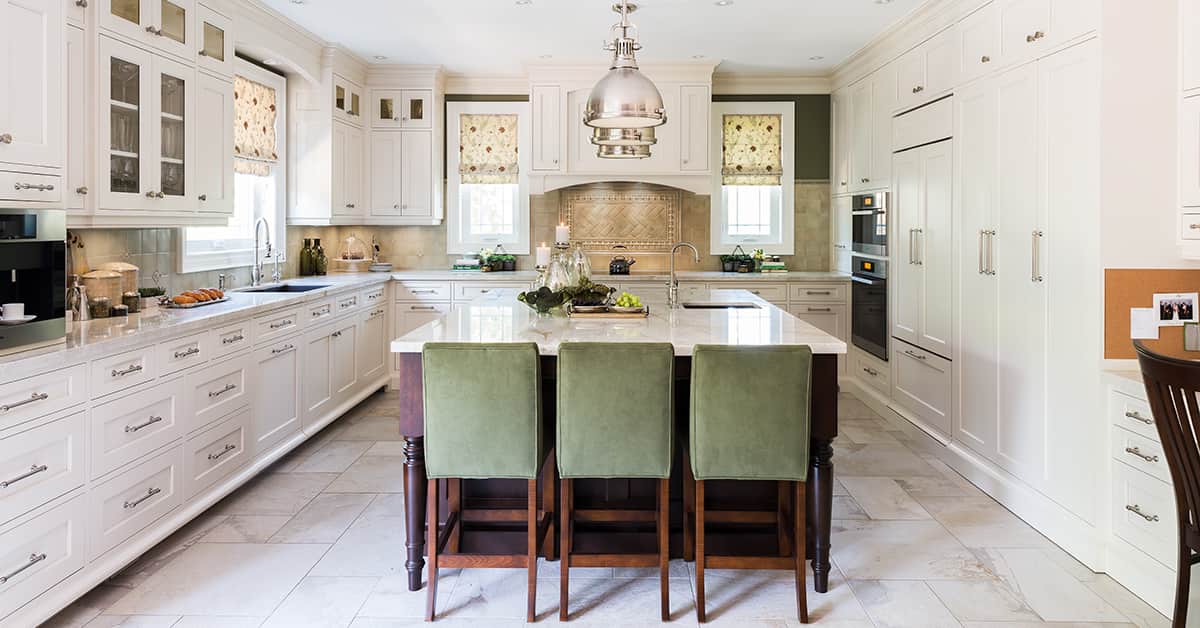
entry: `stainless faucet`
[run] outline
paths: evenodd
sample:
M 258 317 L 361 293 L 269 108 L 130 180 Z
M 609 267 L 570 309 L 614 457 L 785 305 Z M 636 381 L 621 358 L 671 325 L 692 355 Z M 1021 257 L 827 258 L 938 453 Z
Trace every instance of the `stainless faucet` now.
M 672 309 L 678 307 L 678 281 L 676 277 L 675 260 L 675 254 L 679 248 L 687 247 L 693 250 L 695 262 L 699 264 L 701 260 L 699 251 L 692 243 L 680 242 L 672 246 L 670 253 L 670 276 L 668 294 L 668 307 Z
M 254 230 L 254 265 L 252 269 L 251 285 L 256 286 L 262 285 L 263 273 L 262 260 L 259 256 L 260 246 L 259 233 L 260 235 L 260 226 L 265 227 L 266 252 L 265 257 L 273 258 L 274 266 L 272 277 L 273 282 L 279 282 L 281 278 L 278 261 L 278 257 L 274 252 L 270 240 L 270 225 L 265 217 L 259 217 L 255 223 Z

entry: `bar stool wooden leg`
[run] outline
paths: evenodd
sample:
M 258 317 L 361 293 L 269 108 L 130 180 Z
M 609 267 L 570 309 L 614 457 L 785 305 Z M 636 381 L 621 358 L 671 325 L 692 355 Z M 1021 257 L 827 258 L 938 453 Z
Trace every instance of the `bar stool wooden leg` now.
M 688 451 L 684 448 L 683 457 L 683 557 L 686 562 L 695 560 L 694 528 L 695 498 L 696 484 L 692 473 Z
M 657 520 L 658 546 L 660 574 L 661 620 L 665 622 L 670 621 L 669 580 L 669 538 L 668 534 L 669 522 L 669 479 L 663 477 L 659 483 Z
M 447 551 L 450 553 L 456 553 L 460 551 L 462 527 L 462 494 L 463 480 L 459 478 L 447 480 L 447 485 L 448 507 L 450 512 L 456 514 L 456 524 L 452 532 L 447 545 Z
M 527 622 L 535 622 L 537 571 L 538 545 L 538 529 L 539 525 L 537 479 L 528 480 L 528 490 L 527 507 L 528 511 L 527 552 L 527 567 L 528 571 L 527 594 Z
M 552 515 L 555 513 L 557 484 L 555 477 L 556 473 L 555 451 L 552 449 L 544 466 L 543 478 L 542 503 L 543 511 L 550 514 L 550 527 L 543 543 L 543 553 L 548 561 L 556 560 L 558 552 L 558 536 L 555 532 L 558 524 L 558 519 Z
M 695 504 L 696 515 L 695 524 L 695 557 L 696 579 L 696 601 L 698 622 L 702 623 L 706 622 L 704 569 L 705 561 L 705 480 L 698 480 L 694 483 L 696 487 Z
M 776 519 L 778 548 L 780 557 L 786 557 L 791 556 L 790 540 L 792 536 L 786 525 L 788 508 L 789 496 L 793 488 L 790 481 L 777 481 L 777 508 Z
M 795 552 L 795 564 L 798 616 L 801 623 L 805 624 L 809 623 L 807 601 L 806 530 L 806 483 L 798 480 L 795 484 L 792 509 L 794 534 L 793 541 Z
M 438 524 L 439 480 L 431 478 L 428 482 L 427 495 L 427 540 L 426 545 L 428 553 L 428 568 L 427 598 L 425 621 L 433 622 L 435 613 L 438 577 Z
M 560 506 L 561 514 L 559 526 L 560 540 L 560 586 L 559 621 L 564 622 L 568 620 L 569 571 L 571 551 L 573 499 L 572 492 L 572 480 L 563 477 L 560 481 Z

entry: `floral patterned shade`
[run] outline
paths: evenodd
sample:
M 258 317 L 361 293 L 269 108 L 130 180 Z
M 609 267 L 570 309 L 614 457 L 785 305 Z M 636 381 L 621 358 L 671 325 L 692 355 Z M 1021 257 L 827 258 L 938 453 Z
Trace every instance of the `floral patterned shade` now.
M 275 89 L 240 76 L 235 76 L 234 82 L 235 136 L 235 172 L 265 176 L 270 174 L 272 164 L 278 161 L 276 122 L 277 114 Z
M 510 114 L 460 114 L 460 148 L 459 171 L 463 184 L 514 184 L 518 182 L 518 149 L 517 116 Z
M 781 149 L 781 116 L 777 114 L 732 114 L 723 116 L 723 150 L 722 185 L 781 185 L 782 168 Z

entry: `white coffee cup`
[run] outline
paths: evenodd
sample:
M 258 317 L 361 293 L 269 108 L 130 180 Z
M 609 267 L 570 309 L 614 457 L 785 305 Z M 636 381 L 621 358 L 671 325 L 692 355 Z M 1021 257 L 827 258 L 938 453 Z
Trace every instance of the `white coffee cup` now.
M 8 303 L 2 305 L 2 317 L 6 320 L 16 320 L 24 318 L 25 313 L 24 304 L 22 303 Z

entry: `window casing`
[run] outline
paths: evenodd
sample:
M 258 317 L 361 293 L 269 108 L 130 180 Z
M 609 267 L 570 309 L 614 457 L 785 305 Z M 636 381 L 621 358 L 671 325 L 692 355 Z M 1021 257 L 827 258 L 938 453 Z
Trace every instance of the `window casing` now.
M 449 254 L 465 254 L 500 245 L 510 254 L 530 254 L 529 194 L 528 179 L 531 138 L 528 102 L 451 102 L 446 104 L 447 172 L 447 248 Z M 505 133 L 511 133 L 510 122 L 515 120 L 517 145 L 511 147 L 511 137 L 503 140 L 507 146 L 500 151 L 506 156 L 498 162 L 482 164 L 478 151 L 463 145 L 464 138 L 471 142 L 470 129 L 463 126 L 476 122 L 495 125 L 497 133 L 502 126 Z M 479 162 L 483 167 L 484 175 L 472 175 L 471 167 Z M 516 176 L 511 176 L 512 148 L 515 148 Z
M 713 152 L 710 163 L 714 164 L 711 203 L 711 235 L 710 250 L 715 254 L 725 254 L 740 244 L 746 249 L 763 249 L 766 254 L 794 255 L 794 104 L 790 102 L 719 102 L 713 104 L 712 114 Z M 778 117 L 778 128 L 771 128 L 767 149 L 778 153 L 778 160 L 761 161 L 758 165 L 769 162 L 772 168 L 757 175 L 737 176 L 726 166 L 730 162 L 739 162 L 737 158 L 726 159 L 726 116 L 741 118 L 765 116 Z M 778 174 L 768 176 L 762 173 L 774 172 L 777 167 Z
M 238 164 L 234 176 L 234 213 L 225 227 L 189 227 L 180 231 L 179 272 L 197 272 L 253 265 L 254 258 L 254 226 L 259 217 L 265 217 L 270 227 L 270 240 L 281 263 L 286 260 L 286 165 L 278 156 L 286 155 L 286 78 L 240 59 L 235 59 L 235 71 L 237 75 L 273 89 L 275 93 L 274 155 L 261 160 L 249 161 L 235 160 Z

